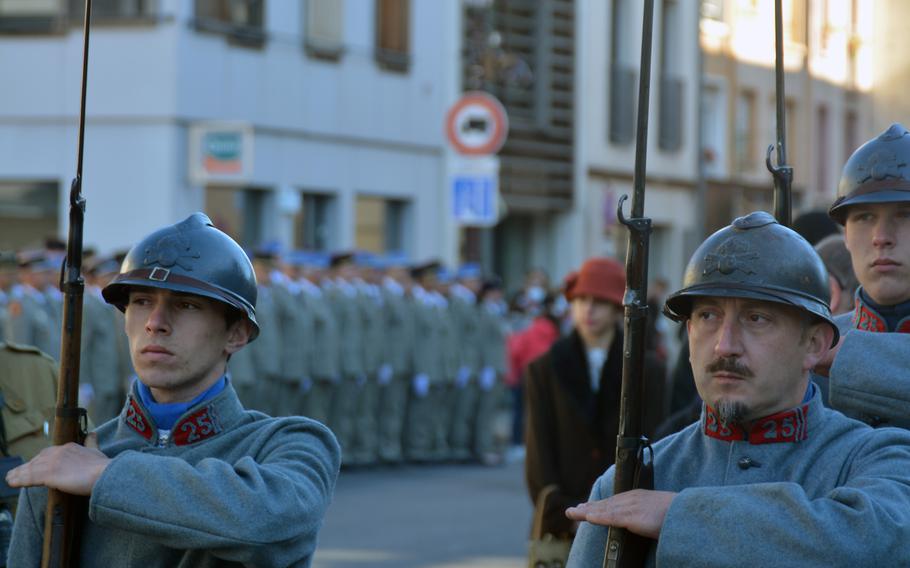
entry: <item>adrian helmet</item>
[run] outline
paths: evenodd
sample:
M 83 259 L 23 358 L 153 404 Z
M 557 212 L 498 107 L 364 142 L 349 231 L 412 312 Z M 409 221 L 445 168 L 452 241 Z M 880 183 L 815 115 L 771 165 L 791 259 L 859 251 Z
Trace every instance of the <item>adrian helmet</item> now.
M 792 306 L 828 323 L 834 330 L 834 345 L 840 335 L 829 310 L 830 294 L 827 273 L 823 263 L 811 245 L 796 232 L 779 224 L 770 213 L 760 211 L 735 219 L 731 225 L 716 232 L 705 240 L 692 256 L 685 271 L 683 288 L 669 296 L 665 303 L 664 314 L 676 321 L 682 321 L 690 317 L 693 298 L 708 296 L 756 299 Z
M 259 327 L 255 315 L 257 284 L 251 263 L 246 253 L 232 238 L 215 227 L 205 214 L 197 212 L 181 222 L 158 230 L 147 236 L 130 250 L 122 264 L 120 273 L 101 291 L 105 300 L 123 311 L 128 301 L 129 288 L 133 286 L 159 288 L 207 297 L 226 304 L 240 311 L 253 327 L 250 342 L 259 334 Z
M 881 203 L 910 201 L 910 133 L 902 124 L 894 123 L 883 133 L 859 147 L 848 159 L 843 169 L 837 192 L 837 198 L 829 210 L 829 215 L 839 223 L 844 224 L 846 219 L 846 212 L 849 206 L 862 203 Z

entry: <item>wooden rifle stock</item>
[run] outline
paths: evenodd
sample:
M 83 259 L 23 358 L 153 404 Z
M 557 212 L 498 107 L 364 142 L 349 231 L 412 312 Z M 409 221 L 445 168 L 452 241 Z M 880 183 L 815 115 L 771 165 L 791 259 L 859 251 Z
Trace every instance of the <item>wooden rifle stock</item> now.
M 644 7 L 638 105 L 634 189 L 630 219 L 623 216 L 622 206 L 627 196 L 620 198 L 617 217 L 629 230 L 626 264 L 627 283 L 624 298 L 624 335 L 621 403 L 614 472 L 613 495 L 638 488 L 653 489 L 653 473 L 649 442 L 642 434 L 642 407 L 645 379 L 645 338 L 648 317 L 647 294 L 649 237 L 651 230 L 651 220 L 643 216 L 645 187 L 653 17 L 653 0 L 645 0 Z M 609 527 L 604 562 L 604 568 L 630 568 L 643 566 L 652 541 L 618 527 Z
M 61 277 L 61 288 L 64 294 L 59 378 L 53 438 L 53 445 L 84 442 L 86 427 L 86 413 L 78 404 L 82 318 L 84 283 L 81 273 L 85 200 L 81 194 L 89 36 L 91 9 L 91 0 L 86 0 L 84 28 L 84 51 L 78 143 L 77 171 L 70 190 L 69 230 L 66 258 Z M 78 567 L 80 525 L 85 514 L 86 499 L 49 488 L 45 520 L 42 568 Z

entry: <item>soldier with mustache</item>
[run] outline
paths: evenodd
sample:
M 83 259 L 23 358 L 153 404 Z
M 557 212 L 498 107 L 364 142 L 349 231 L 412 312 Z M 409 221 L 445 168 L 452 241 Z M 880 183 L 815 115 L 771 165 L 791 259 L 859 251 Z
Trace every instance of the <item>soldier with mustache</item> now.
M 705 240 L 687 265 L 683 288 L 667 298 L 664 313 L 687 324 L 692 367 L 698 392 L 705 402 L 699 421 L 653 445 L 654 490 L 632 490 L 613 496 L 613 467 L 597 480 L 587 503 L 568 509 L 567 517 L 582 522 L 567 565 L 577 567 L 600 566 L 610 525 L 653 539 L 647 565 L 681 567 L 766 566 L 887 566 L 910 559 L 910 431 L 894 428 L 875 429 L 824 406 L 818 387 L 809 379 L 810 372 L 837 341 L 838 331 L 830 314 L 828 281 L 822 262 L 808 242 L 761 211 L 736 220 Z
M 274 418 L 243 408 L 229 377 L 229 358 L 255 339 L 259 331 L 255 310 L 257 290 L 253 268 L 243 249 L 200 212 L 151 234 L 130 250 L 118 274 L 102 291 L 104 299 L 124 312 L 131 357 L 137 377 L 119 416 L 101 425 L 83 445 L 69 444 L 45 449 L 32 460 L 8 473 L 7 480 L 12 487 L 23 487 L 10 550 L 10 566 L 39 566 L 48 487 L 88 498 L 87 514 L 81 521 L 80 566 L 212 567 L 217 566 L 309 566 L 322 520 L 332 494 L 340 463 L 340 449 L 331 432 L 319 423 L 303 417 Z
M 855 151 L 845 164 L 838 189 L 838 196 L 828 214 L 845 228 L 845 244 L 850 253 L 854 272 L 861 285 L 856 294 L 854 309 L 836 320 L 842 331 L 841 343 L 819 365 L 815 372 L 829 376 L 831 406 L 851 416 L 875 425 L 883 424 L 910 428 L 910 379 L 906 371 L 910 345 L 910 308 L 910 132 L 900 124 L 893 124 L 884 132 Z

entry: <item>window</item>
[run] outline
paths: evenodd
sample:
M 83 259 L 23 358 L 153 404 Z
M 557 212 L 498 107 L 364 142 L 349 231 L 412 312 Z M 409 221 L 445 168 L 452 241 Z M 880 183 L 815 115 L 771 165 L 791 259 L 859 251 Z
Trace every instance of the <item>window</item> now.
M 725 0 L 701 0 L 701 17 L 722 22 L 724 21 L 724 6 Z
M 635 59 L 631 36 L 633 28 L 630 0 L 614 0 L 612 8 L 609 84 L 610 105 L 609 110 L 609 141 L 619 144 L 630 144 L 634 138 L 635 102 L 637 72 L 634 66 Z
M 62 31 L 65 23 L 65 9 L 62 0 L 0 0 L 0 32 L 9 33 L 46 33 Z
M 744 172 L 754 170 L 756 163 L 755 141 L 753 136 L 755 124 L 755 92 L 748 90 L 744 90 L 737 99 L 735 123 L 735 165 L 737 172 Z
M 805 45 L 807 41 L 807 0 L 791 0 L 790 5 L 790 10 L 784 13 L 786 39 L 794 43 L 801 45 Z
M 253 248 L 262 245 L 267 235 L 266 231 L 270 209 L 270 200 L 274 199 L 274 193 L 265 189 L 221 186 L 206 186 L 205 191 L 205 211 L 217 228 L 229 235 L 244 247 Z
M 68 25 L 82 25 L 85 11 L 85 0 L 0 0 L 0 33 L 52 33 L 63 32 Z M 92 24 L 114 24 L 124 21 L 134 22 L 141 21 L 154 22 L 158 11 L 159 0 L 93 0 L 92 5 Z
M 844 145 L 845 143 L 843 158 L 842 162 L 845 162 L 857 148 L 859 144 L 858 139 L 858 118 L 855 110 L 848 110 L 845 115 L 844 122 Z
M 304 28 L 305 32 L 304 46 L 308 54 L 315 57 L 331 60 L 339 59 L 343 51 L 343 21 L 344 5 L 343 0 L 306 0 Z
M 682 113 L 683 81 L 681 77 L 682 61 L 682 43 L 679 36 L 681 27 L 678 0 L 664 0 L 662 4 L 661 25 L 660 86 L 658 137 L 658 147 L 664 150 L 675 151 L 681 147 L 682 139 Z
M 384 246 L 386 252 L 399 252 L 408 251 L 409 247 L 407 244 L 410 240 L 410 203 L 402 200 L 388 200 L 386 203 L 386 210 Z
M 245 189 L 237 195 L 242 224 L 240 244 L 249 247 L 259 247 L 264 243 L 268 193 L 264 190 L 250 189 Z
M 0 187 L 0 248 L 5 250 L 27 248 L 43 241 L 48 236 L 57 235 L 59 230 L 58 215 L 60 202 L 59 183 L 52 181 L 26 181 L 22 182 L 2 181 Z
M 702 130 L 702 159 L 706 176 L 713 178 L 720 178 L 727 175 L 726 151 L 727 147 L 727 108 L 725 84 L 716 78 L 704 84 L 702 99 L 702 111 L 703 121 L 701 126 Z
M 381 67 L 388 70 L 406 72 L 410 63 L 410 0 L 376 0 L 376 39 L 375 58 Z
M 315 193 L 303 193 L 302 207 L 295 221 L 295 247 L 315 251 L 328 251 L 334 246 L 333 219 L 335 212 L 335 199 L 332 195 Z
M 92 0 L 92 23 L 114 23 L 122 21 L 151 20 L 157 14 L 159 0 Z M 68 0 L 70 20 L 81 24 L 84 17 L 85 6 L 85 0 Z
M 403 251 L 407 249 L 406 244 L 408 202 L 400 200 L 389 200 L 381 197 L 371 196 L 358 196 L 356 202 L 356 217 L 355 244 L 356 248 L 378 253 Z
M 266 38 L 263 26 L 264 16 L 264 0 L 195 0 L 195 27 L 200 30 L 225 34 L 232 44 L 254 47 L 261 47 Z
M 817 131 L 817 143 L 815 147 L 816 155 L 816 186 L 819 193 L 824 195 L 829 192 L 829 177 L 828 173 L 829 155 L 829 113 L 826 105 L 819 105 L 817 109 L 816 125 Z

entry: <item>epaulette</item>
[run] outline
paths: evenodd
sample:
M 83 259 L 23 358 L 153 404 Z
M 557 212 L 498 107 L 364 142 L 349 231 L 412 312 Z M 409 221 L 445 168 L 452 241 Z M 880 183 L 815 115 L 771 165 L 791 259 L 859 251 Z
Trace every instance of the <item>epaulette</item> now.
M 5 342 L 0 342 L 0 348 L 6 348 L 12 351 L 26 353 L 38 354 L 53 361 L 54 359 L 49 355 L 40 350 L 38 347 L 31 345 Z

